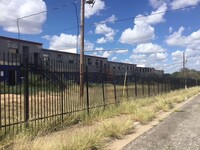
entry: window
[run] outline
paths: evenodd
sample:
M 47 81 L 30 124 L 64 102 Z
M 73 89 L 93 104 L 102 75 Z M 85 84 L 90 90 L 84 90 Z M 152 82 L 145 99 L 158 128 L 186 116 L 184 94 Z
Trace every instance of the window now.
M 3 77 L 4 75 L 4 71 L 0 71 L 0 76 Z
M 64 57 L 60 54 L 58 54 L 57 57 L 58 60 L 62 60 L 63 58 Z
M 88 58 L 88 65 L 92 65 L 92 58 Z
M 127 66 L 127 70 L 129 70 L 129 66 Z
M 11 48 L 9 50 L 10 55 L 11 54 L 17 54 L 17 49 Z
M 96 59 L 96 63 L 95 63 L 97 67 L 99 65 L 99 61 L 100 60 Z
M 113 69 L 115 69 L 115 65 L 113 65 Z
M 43 61 L 46 61 L 44 62 L 49 61 L 49 55 L 47 54 L 43 54 Z
M 73 64 L 74 62 L 74 57 L 73 56 L 69 56 L 69 63 Z
M 118 66 L 118 70 L 120 70 L 120 66 Z

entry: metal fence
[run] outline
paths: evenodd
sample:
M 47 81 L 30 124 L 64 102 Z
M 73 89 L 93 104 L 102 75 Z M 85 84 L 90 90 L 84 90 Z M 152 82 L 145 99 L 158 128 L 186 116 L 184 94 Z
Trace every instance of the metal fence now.
M 143 97 L 150 96 L 177 89 L 184 88 L 184 79 L 171 78 L 168 76 L 155 76 L 150 75 L 140 76 L 139 74 L 129 75 L 124 74 L 124 75 L 117 76 L 114 74 L 107 74 L 106 70 L 102 72 L 93 72 L 90 68 L 86 66 L 85 71 L 84 100 L 80 102 L 79 93 L 79 65 L 67 62 L 48 59 L 44 59 L 39 57 L 0 53 L 0 131 L 2 135 L 12 132 L 20 131 L 24 128 L 27 127 L 37 128 L 40 124 L 56 122 L 61 122 L 65 120 L 65 118 L 70 116 L 78 112 L 87 111 L 85 112 L 90 113 L 90 109 L 98 107 L 106 108 L 106 106 L 114 104 L 117 105 L 123 101 L 130 100 L 130 98 Z M 187 81 L 188 86 L 192 86 L 199 85 L 197 81 L 189 78 Z

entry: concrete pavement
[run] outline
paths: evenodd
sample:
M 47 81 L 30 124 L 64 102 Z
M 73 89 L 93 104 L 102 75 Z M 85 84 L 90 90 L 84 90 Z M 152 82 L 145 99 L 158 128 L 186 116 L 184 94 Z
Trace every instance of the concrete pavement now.
M 175 112 L 156 126 L 133 141 L 124 147 L 123 150 L 200 150 L 200 94 L 177 111 Z

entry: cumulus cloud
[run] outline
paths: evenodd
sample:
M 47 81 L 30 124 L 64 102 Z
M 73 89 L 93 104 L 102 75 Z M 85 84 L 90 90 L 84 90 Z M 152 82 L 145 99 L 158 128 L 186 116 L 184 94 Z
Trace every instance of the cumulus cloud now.
M 118 58 L 115 56 L 110 60 L 115 61 L 117 61 Z
M 105 51 L 105 53 L 104 51 L 102 57 L 103 57 L 107 58 L 111 56 L 113 52 L 109 51 Z
M 122 34 L 120 38 L 120 42 L 124 44 L 133 44 L 149 42 L 151 40 L 155 38 L 154 29 L 154 28 L 149 25 L 145 23 L 144 23 L 140 25 L 135 25 L 133 29 L 129 28 L 122 32 Z
M 172 60 L 177 61 L 182 61 L 183 59 L 183 52 L 184 51 L 178 50 L 174 52 L 172 52 L 171 57 L 172 55 Z
M 33 14 L 43 11 L 46 11 L 47 9 L 45 2 L 42 0 L 21 0 L 20 3 L 18 1 L 14 0 L 4 0 L 0 2 L 0 11 L 1 9 L 0 17 L 0 25 L 5 31 L 17 33 L 18 32 L 17 23 L 17 18 L 19 18 Z M 30 17 L 21 19 L 19 19 L 19 23 L 20 33 L 27 34 L 38 34 L 42 32 L 42 26 L 46 19 L 46 13 L 44 13 Z
M 175 0 L 170 3 L 171 9 L 175 10 L 174 9 L 184 8 L 185 7 L 197 5 L 200 1 L 200 0 Z
M 153 8 L 158 8 L 159 7 L 164 3 L 165 3 L 166 0 L 149 0 L 150 4 Z
M 49 41 L 49 46 L 50 44 L 49 48 L 51 49 L 64 51 L 72 53 L 77 53 L 77 37 L 76 35 L 68 34 L 61 33 L 58 37 L 58 35 L 51 36 L 47 35 L 43 36 L 43 38 Z M 85 41 L 85 50 L 93 50 L 94 48 L 94 44 L 86 40 Z M 79 48 L 79 45 L 78 46 Z
M 97 43 L 100 44 L 101 44 L 114 41 L 114 37 L 117 32 L 118 31 L 116 31 L 113 29 L 109 27 L 105 24 L 98 24 L 96 25 L 95 34 L 103 34 L 104 36 L 104 37 L 97 39 Z
M 156 54 L 152 54 L 148 57 L 155 62 L 159 61 L 162 62 L 166 61 L 167 59 L 168 54 L 166 53 L 154 53 Z
M 105 9 L 105 2 L 101 0 L 96 0 L 94 5 L 93 6 L 92 8 L 91 5 L 85 4 L 85 16 L 86 18 L 90 18 L 92 16 L 96 14 L 98 15 L 99 14 L 101 10 Z
M 117 17 L 113 14 L 114 15 L 110 15 L 112 16 L 108 18 L 101 22 L 102 23 L 107 23 L 105 22 L 114 23 L 117 19 Z
M 145 22 L 146 22 L 146 23 L 151 25 L 160 23 L 165 21 L 164 18 L 165 13 L 167 9 L 167 6 L 165 2 L 164 4 L 159 7 L 156 11 L 152 11 L 150 15 L 148 16 L 141 15 L 141 14 L 137 16 L 135 20 L 135 24 L 141 24 Z M 161 12 L 163 13 L 160 13 Z
M 145 43 L 147 44 L 141 44 L 137 45 L 137 47 L 133 50 L 135 54 L 136 53 L 145 53 L 143 54 L 156 53 L 164 52 L 167 51 L 160 46 L 159 45 L 150 43 Z
M 154 32 L 155 30 L 153 26 L 151 26 L 162 22 L 165 20 L 163 18 L 167 9 L 167 5 L 165 3 L 159 7 L 156 11 L 152 11 L 151 14 L 152 15 L 147 16 L 141 15 L 141 14 L 137 16 L 136 17 L 134 21 L 134 25 L 133 29 L 130 28 L 126 29 L 123 31 L 119 41 L 124 44 L 136 44 L 145 43 L 149 42 L 155 38 L 155 34 Z M 156 14 L 159 12 L 163 12 L 164 13 Z
M 127 54 L 128 53 L 128 49 L 120 49 L 122 50 L 117 50 L 116 53 L 121 54 Z
M 184 30 L 186 29 L 184 27 L 180 27 L 178 31 L 176 31 L 172 34 L 168 36 L 167 35 L 166 42 L 167 44 L 171 46 L 180 46 L 186 48 L 197 50 L 200 50 L 200 30 L 194 32 L 187 36 L 182 35 Z
M 77 41 L 77 37 L 76 35 L 66 34 L 61 33 L 60 36 L 55 35 L 51 37 L 50 38 L 49 45 L 50 43 L 50 49 L 61 50 L 73 49 L 75 50 L 74 52 L 75 54 Z
M 156 44 L 151 43 L 147 43 L 145 44 L 141 44 L 137 45 L 137 47 L 133 50 L 133 54 L 130 57 L 130 59 L 132 59 L 134 63 L 144 65 L 148 67 L 154 67 L 154 65 L 158 63 L 161 64 L 167 60 L 168 55 L 165 49 L 160 46 Z
M 105 37 L 103 37 L 98 39 L 97 38 L 97 43 L 100 44 L 106 43 L 107 41 Z

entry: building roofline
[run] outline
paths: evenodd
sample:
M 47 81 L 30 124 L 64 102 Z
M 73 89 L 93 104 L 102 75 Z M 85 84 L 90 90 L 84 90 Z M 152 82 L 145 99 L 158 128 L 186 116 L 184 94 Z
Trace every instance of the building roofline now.
M 109 61 L 107 62 L 113 63 L 122 64 L 131 65 L 135 65 L 136 67 L 136 64 L 132 64 L 128 63 L 120 62 Z
M 65 54 L 77 55 L 80 56 L 80 54 L 73 53 L 62 51 L 49 49 L 42 48 L 42 50 L 52 52 L 57 52 Z M 108 58 L 96 56 L 86 55 L 84 55 L 84 56 L 97 58 L 106 59 Z
M 24 42 L 33 44 L 42 45 L 44 44 L 42 43 L 36 42 L 25 40 L 13 38 L 10 37 L 0 36 L 0 39 L 11 40 L 17 42 Z

